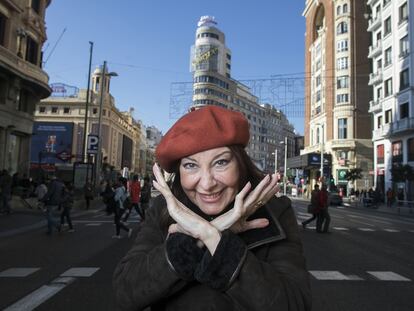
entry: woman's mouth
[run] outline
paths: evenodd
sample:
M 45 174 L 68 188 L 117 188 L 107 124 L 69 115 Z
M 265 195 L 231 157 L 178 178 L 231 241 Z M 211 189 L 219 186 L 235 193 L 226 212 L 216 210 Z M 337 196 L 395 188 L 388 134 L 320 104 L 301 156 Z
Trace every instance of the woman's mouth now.
M 208 194 L 203 194 L 199 193 L 199 196 L 202 201 L 208 203 L 215 203 L 219 201 L 221 197 L 223 190 L 217 192 Z

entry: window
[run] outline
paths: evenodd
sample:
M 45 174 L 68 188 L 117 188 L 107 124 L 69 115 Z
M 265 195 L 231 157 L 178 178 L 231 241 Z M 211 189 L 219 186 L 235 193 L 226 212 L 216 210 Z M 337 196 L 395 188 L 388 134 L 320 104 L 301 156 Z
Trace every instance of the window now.
M 404 57 L 408 55 L 409 51 L 409 44 L 408 35 L 407 35 L 402 38 L 401 38 L 399 42 L 400 54 L 399 56 L 402 57 Z
M 390 109 L 388 110 L 386 110 L 385 113 L 385 124 L 391 123 L 392 121 L 392 110 Z
M 382 59 L 378 59 L 377 62 L 377 72 L 382 69 Z
M 404 119 L 409 117 L 409 107 L 408 102 L 401 104 L 400 107 L 400 119 Z
M 231 60 L 231 55 L 227 53 L 226 52 L 226 56 L 228 60 Z
M 407 20 L 408 18 L 408 9 L 407 2 L 404 3 L 404 4 L 399 7 L 399 24 Z
M 40 106 L 39 109 L 39 113 L 46 113 L 46 107 L 42 106 Z
M 316 78 L 316 87 L 320 86 L 321 84 L 321 77 L 319 74 Z
M 377 119 L 377 129 L 378 129 L 382 126 L 382 122 L 383 118 L 382 116 L 378 116 Z
M 0 12 L 0 45 L 4 46 L 5 44 L 5 33 L 7 21 L 7 17 Z
M 98 109 L 97 108 L 93 108 L 92 112 L 93 114 L 97 114 L 98 113 Z
M 408 161 L 414 161 L 414 136 L 413 138 L 409 138 L 407 141 L 407 149 L 408 155 L 407 153 L 408 159 Z
M 386 67 L 392 63 L 392 47 L 390 47 L 385 50 L 385 64 L 384 62 L 385 67 Z
M 35 65 L 39 64 L 38 63 L 38 55 L 39 47 L 38 43 L 29 36 L 27 36 L 26 39 L 26 57 L 25 59 L 29 62 Z
M 342 11 L 342 8 L 339 4 L 337 7 L 337 15 L 341 15 Z
M 383 3 L 383 7 L 387 6 L 391 1 L 392 0 L 384 0 Z
M 384 36 L 386 36 L 391 33 L 391 16 L 387 18 L 384 22 Z
M 343 34 L 348 32 L 348 27 L 346 22 L 342 22 L 338 24 L 337 29 L 337 34 L 340 35 L 338 34 Z
M 349 94 L 347 93 L 343 94 L 338 94 L 337 97 L 337 103 L 347 103 L 349 100 Z
M 343 5 L 343 11 L 342 9 L 344 15 L 345 14 L 348 12 L 348 5 L 346 4 Z
M 380 145 L 378 145 L 376 149 L 377 149 L 377 164 L 384 164 L 384 145 L 382 144 Z
M 341 76 L 337 78 L 337 89 L 348 88 L 349 86 L 349 76 Z
M 337 52 L 349 51 L 348 50 L 348 41 L 347 39 L 345 40 L 341 40 L 337 42 Z
M 389 96 L 393 94 L 392 85 L 392 78 L 389 78 L 389 79 L 385 81 L 385 97 Z
M 402 162 L 403 152 L 402 145 L 402 141 L 397 141 L 392 143 L 392 161 L 395 162 Z
M 31 8 L 38 14 L 40 14 L 40 4 L 41 0 L 31 0 Z
M 400 91 L 405 89 L 409 87 L 409 70 L 408 68 L 400 72 Z
M 70 112 L 70 108 L 68 107 L 64 107 L 63 112 L 65 114 L 69 114 Z
M 347 69 L 348 67 L 348 57 L 342 57 L 337 59 L 337 69 L 340 70 Z
M 346 139 L 347 137 L 347 119 L 345 118 L 340 118 L 342 119 L 338 119 L 338 138 L 341 139 Z
M 228 63 L 226 63 L 226 65 L 227 69 L 231 69 L 231 65 Z
M 377 90 L 377 100 L 381 99 L 383 97 L 382 90 L 383 90 L 382 87 L 379 87 Z
M 51 109 L 51 113 L 57 114 L 58 112 L 58 107 L 52 107 Z

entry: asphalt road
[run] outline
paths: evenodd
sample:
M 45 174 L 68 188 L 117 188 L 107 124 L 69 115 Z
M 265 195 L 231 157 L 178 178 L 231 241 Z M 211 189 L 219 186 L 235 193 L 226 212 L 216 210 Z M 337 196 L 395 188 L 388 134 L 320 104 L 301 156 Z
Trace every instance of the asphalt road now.
M 115 310 L 112 289 L 111 279 L 115 265 L 130 248 L 134 238 L 129 238 L 113 239 L 114 229 L 112 219 L 99 209 L 89 211 L 76 211 L 74 217 L 75 233 L 65 232 L 47 237 L 43 223 L 43 216 L 39 213 L 16 213 L 8 219 L 1 215 L 0 223 L 2 230 L 0 234 L 0 310 Z M 312 285 L 314 310 L 319 311 L 370 311 L 393 310 L 397 311 L 414 310 L 414 301 L 411 297 L 414 292 L 414 218 L 380 214 L 373 210 L 361 210 L 331 207 L 330 211 L 332 218 L 330 234 L 317 234 L 314 229 L 315 224 L 311 224 L 304 230 L 300 227 Z M 294 205 L 299 223 L 308 217 L 304 202 L 296 201 Z M 10 223 L 14 221 L 22 221 L 21 230 L 13 229 Z M 133 229 L 137 227 L 137 216 L 133 214 L 130 225 Z

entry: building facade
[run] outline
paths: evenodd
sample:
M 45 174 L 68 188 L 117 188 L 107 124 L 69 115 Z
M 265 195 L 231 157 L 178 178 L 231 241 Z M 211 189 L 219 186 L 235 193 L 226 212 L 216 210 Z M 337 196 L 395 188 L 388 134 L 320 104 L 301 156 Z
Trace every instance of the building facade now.
M 372 44 L 369 50 L 369 56 L 372 61 L 372 71 L 369 82 L 373 89 L 373 99 L 370 103 L 370 111 L 373 117 L 373 125 L 372 138 L 374 146 L 374 163 L 375 185 L 385 193 L 389 187 L 396 192 L 398 186 L 392 182 L 391 168 L 395 164 L 408 164 L 414 167 L 414 87 L 412 71 L 414 56 L 411 52 L 412 48 L 414 23 L 414 1 L 408 0 L 399 0 L 395 1 L 387 0 L 368 0 L 369 9 L 366 14 L 369 19 L 368 29 L 372 38 Z
M 366 31 L 368 24 L 364 16 L 366 9 L 365 1 L 355 0 L 306 0 L 305 8 L 303 15 L 306 19 L 305 56 L 305 70 L 306 74 L 305 87 L 305 145 L 304 154 L 324 153 L 326 158 L 331 158 L 331 163 L 324 164 L 324 176 L 330 180 L 332 176 L 337 185 L 345 191 L 350 187 L 355 186 L 360 189 L 372 186 L 373 157 L 371 135 L 371 120 L 368 111 L 371 94 L 371 89 L 368 85 L 370 66 L 368 59 L 369 35 Z M 363 178 L 352 185 L 343 178 L 346 172 L 354 168 L 362 168 Z M 313 183 L 320 177 L 320 169 L 315 167 L 309 170 L 309 176 Z
M 90 93 L 90 102 L 88 114 L 87 129 L 87 134 L 98 135 L 99 131 L 99 119 L 101 116 L 101 131 L 102 143 L 101 148 L 103 167 L 109 167 L 115 171 L 119 171 L 125 167 L 131 172 L 141 172 L 140 162 L 141 150 L 141 129 L 140 122 L 136 121 L 132 116 L 133 110 L 122 112 L 116 108 L 114 99 L 110 92 L 110 84 L 111 76 L 107 73 L 105 91 L 103 95 L 102 108 L 102 113 L 100 117 L 101 81 L 102 72 L 101 68 L 97 68 L 92 75 L 92 85 Z M 87 91 L 84 89 L 79 89 L 61 84 L 55 84 L 51 86 L 53 90 L 52 96 L 42 100 L 37 106 L 35 113 L 35 122 L 40 123 L 48 122 L 51 125 L 63 123 L 70 123 L 71 137 L 71 141 L 67 148 L 64 152 L 71 155 L 70 161 L 58 161 L 54 164 L 58 166 L 70 165 L 74 162 L 83 161 L 83 155 L 85 152 L 83 140 L 85 119 L 86 97 Z M 36 165 L 36 158 L 37 154 L 32 154 L 32 162 Z M 55 140 L 60 138 L 54 137 Z
M 258 167 L 268 172 L 275 172 L 275 157 L 279 158 L 277 167 L 284 168 L 284 138 L 288 137 L 288 153 L 294 154 L 294 129 L 285 116 L 281 111 L 268 104 L 260 104 L 258 98 L 251 93 L 249 88 L 231 77 L 231 51 L 225 44 L 225 34 L 218 29 L 214 16 L 203 16 L 198 23 L 196 34 L 195 43 L 191 50 L 191 63 L 190 68 L 193 75 L 193 99 L 191 109 L 197 109 L 206 105 L 215 105 L 242 112 L 249 121 L 251 138 L 246 150 Z
M 36 105 L 40 99 L 48 97 L 52 91 L 48 85 L 49 77 L 42 69 L 42 60 L 41 49 L 46 39 L 45 20 L 45 12 L 51 1 L 47 0 L 9 0 L 0 2 L 0 169 L 6 169 L 12 174 L 18 172 L 26 175 L 29 171 L 29 165 L 30 143 L 33 125 L 33 115 Z

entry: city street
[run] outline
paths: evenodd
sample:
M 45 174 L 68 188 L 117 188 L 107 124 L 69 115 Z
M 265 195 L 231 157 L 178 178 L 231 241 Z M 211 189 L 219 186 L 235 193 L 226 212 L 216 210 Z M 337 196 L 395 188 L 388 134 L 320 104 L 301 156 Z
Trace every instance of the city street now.
M 112 217 L 105 214 L 101 206 L 88 211 L 76 209 L 73 214 L 75 232 L 70 233 L 65 230 L 48 237 L 45 233 L 43 216 L 40 211 L 24 210 L 18 211 L 10 216 L 1 216 L 0 247 L 2 251 L 0 262 L 0 309 L 13 310 L 114 310 L 111 279 L 115 265 L 131 246 L 137 230 L 129 240 L 125 234 L 121 240 L 111 238 L 114 233 Z M 393 310 L 403 311 L 414 310 L 414 302 L 410 296 L 414 291 L 414 244 L 414 217 L 381 213 L 375 210 L 339 207 L 330 207 L 332 220 L 329 234 L 317 234 L 312 223 L 305 230 L 299 226 L 303 239 L 313 293 L 313 310 L 321 311 L 344 310 L 348 311 Z M 299 223 L 310 216 L 306 212 L 307 201 L 294 200 L 294 204 Z M 135 229 L 139 226 L 137 217 L 134 213 L 130 218 L 130 226 Z M 19 227 L 13 227 L 13 223 L 20 223 Z

